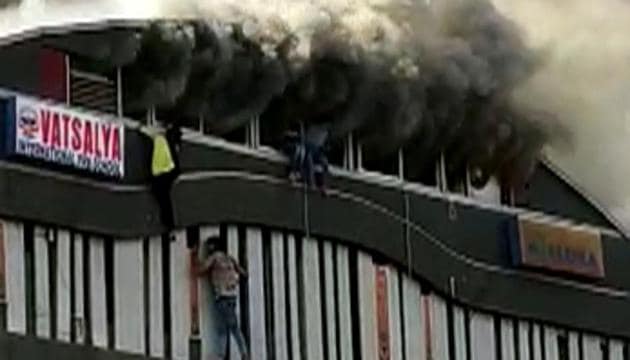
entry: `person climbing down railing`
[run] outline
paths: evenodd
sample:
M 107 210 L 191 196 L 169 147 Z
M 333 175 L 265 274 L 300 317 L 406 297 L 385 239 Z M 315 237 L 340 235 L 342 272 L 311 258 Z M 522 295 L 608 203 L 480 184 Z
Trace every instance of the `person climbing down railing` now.
M 160 210 L 160 218 L 165 227 L 169 230 L 173 229 L 175 224 L 171 194 L 172 185 L 180 174 L 179 159 L 179 154 L 181 142 L 181 131 L 179 127 L 175 125 L 170 125 L 167 129 L 164 135 L 160 134 L 153 135 L 153 147 L 151 168 L 152 180 L 152 191 L 158 203 Z
M 309 127 L 305 135 L 300 138 L 295 132 L 289 132 L 285 137 L 285 152 L 289 158 L 289 162 L 288 175 L 291 181 L 295 181 L 299 178 L 309 187 L 315 186 L 320 190 L 325 191 L 325 180 L 329 170 L 328 160 L 326 154 L 326 144 L 328 136 L 328 130 L 325 126 L 319 125 L 314 125 Z
M 227 353 L 230 334 L 234 337 L 240 353 L 243 360 L 249 359 L 248 345 L 242 332 L 239 327 L 236 312 L 237 299 L 240 279 L 247 277 L 247 273 L 238 263 L 236 259 L 217 248 L 218 238 L 210 237 L 204 243 L 207 249 L 207 256 L 201 265 L 197 263 L 197 256 L 193 256 L 195 274 L 200 277 L 208 276 L 213 289 L 214 303 L 209 305 L 214 307 L 214 311 L 217 315 L 215 346 L 215 359 L 227 359 Z

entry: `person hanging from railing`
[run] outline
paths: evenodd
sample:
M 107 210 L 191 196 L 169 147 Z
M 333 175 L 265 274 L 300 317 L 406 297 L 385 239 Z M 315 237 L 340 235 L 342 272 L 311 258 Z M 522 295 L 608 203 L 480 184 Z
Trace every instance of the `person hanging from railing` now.
M 158 134 L 153 136 L 153 146 L 151 170 L 152 178 L 152 191 L 158 203 L 160 210 L 160 218 L 167 230 L 172 230 L 175 225 L 171 193 L 172 186 L 179 175 L 180 171 L 179 162 L 179 154 L 181 143 L 181 129 L 176 125 L 169 125 L 166 130 L 165 134 Z
M 248 346 L 244 336 L 239 327 L 236 313 L 237 295 L 238 297 L 240 278 L 247 278 L 247 272 L 241 267 L 236 259 L 217 248 L 218 237 L 210 237 L 204 242 L 207 250 L 207 256 L 201 265 L 196 263 L 197 256 L 192 256 L 195 261 L 194 267 L 197 277 L 208 276 L 213 289 L 214 301 L 212 305 L 217 316 L 215 345 L 216 353 L 216 359 L 226 359 L 227 352 L 230 335 L 234 337 L 242 359 L 249 359 Z
M 325 179 L 329 170 L 326 152 L 326 145 L 329 131 L 325 125 L 311 125 L 306 132 L 304 141 L 305 153 L 302 168 L 302 178 L 306 181 L 308 186 L 315 186 L 320 190 L 325 191 Z
M 328 173 L 329 168 L 328 161 L 326 154 L 326 143 L 328 136 L 328 130 L 326 126 L 322 125 L 311 125 L 305 133 L 300 136 L 295 132 L 289 130 L 285 135 L 284 151 L 289 160 L 287 171 L 289 179 L 293 182 L 300 179 L 309 187 L 315 186 L 325 193 L 325 179 Z
M 301 169 L 304 157 L 304 147 L 298 133 L 294 131 L 287 131 L 284 135 L 284 144 L 283 153 L 287 156 L 288 160 L 287 173 L 288 178 L 293 182 L 297 181 L 301 175 Z

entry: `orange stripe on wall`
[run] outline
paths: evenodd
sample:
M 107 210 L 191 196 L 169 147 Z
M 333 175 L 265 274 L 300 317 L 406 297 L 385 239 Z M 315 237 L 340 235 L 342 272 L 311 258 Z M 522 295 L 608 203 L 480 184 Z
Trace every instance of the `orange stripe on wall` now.
M 378 356 L 378 360 L 390 360 L 390 337 L 388 305 L 388 289 L 387 268 L 383 266 L 376 267 L 376 285 L 377 324 L 378 346 L 379 351 Z

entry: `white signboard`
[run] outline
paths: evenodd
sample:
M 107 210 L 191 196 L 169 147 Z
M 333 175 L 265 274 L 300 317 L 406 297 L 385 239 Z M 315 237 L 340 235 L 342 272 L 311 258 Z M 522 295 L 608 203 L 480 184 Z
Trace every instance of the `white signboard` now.
M 15 135 L 12 152 L 16 154 L 81 170 L 87 171 L 96 174 L 120 178 L 124 177 L 124 125 L 104 120 L 96 116 L 64 107 L 26 98 L 16 97 L 15 102 Z

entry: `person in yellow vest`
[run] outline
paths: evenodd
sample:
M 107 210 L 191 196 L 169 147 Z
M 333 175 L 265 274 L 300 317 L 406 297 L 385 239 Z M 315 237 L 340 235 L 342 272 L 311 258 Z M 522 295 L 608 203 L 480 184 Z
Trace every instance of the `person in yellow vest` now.
M 175 225 L 171 194 L 172 185 L 179 175 L 180 171 L 179 166 L 179 152 L 181 144 L 181 131 L 177 125 L 170 125 L 167 129 L 165 134 L 157 134 L 153 136 L 153 145 L 151 169 L 152 179 L 152 187 L 153 193 L 158 203 L 160 210 L 161 221 L 168 230 L 172 229 Z

